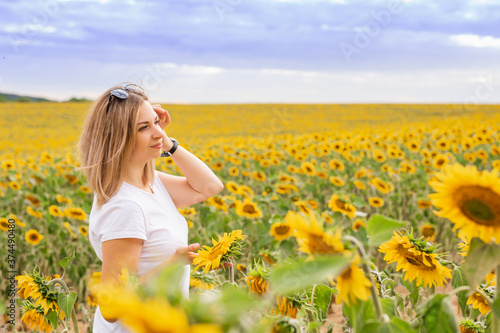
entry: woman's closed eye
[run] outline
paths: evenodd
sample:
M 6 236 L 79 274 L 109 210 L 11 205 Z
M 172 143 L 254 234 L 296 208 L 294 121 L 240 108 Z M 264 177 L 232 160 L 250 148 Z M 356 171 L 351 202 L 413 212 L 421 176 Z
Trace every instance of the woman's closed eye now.
M 139 127 L 139 131 L 140 131 L 150 126 L 148 125 L 146 125 L 144 126 L 140 128 Z M 159 124 L 160 120 L 158 120 L 160 119 L 156 120 L 154 124 L 157 125 Z

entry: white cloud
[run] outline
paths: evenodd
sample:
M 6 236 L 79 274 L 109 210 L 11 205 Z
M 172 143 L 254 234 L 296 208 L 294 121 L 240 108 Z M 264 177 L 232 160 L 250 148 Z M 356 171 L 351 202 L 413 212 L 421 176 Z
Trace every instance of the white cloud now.
M 457 44 L 462 46 L 475 47 L 489 47 L 500 48 L 500 38 L 496 38 L 489 36 L 481 36 L 470 34 L 461 34 L 459 35 L 454 35 L 450 36 L 451 41 Z

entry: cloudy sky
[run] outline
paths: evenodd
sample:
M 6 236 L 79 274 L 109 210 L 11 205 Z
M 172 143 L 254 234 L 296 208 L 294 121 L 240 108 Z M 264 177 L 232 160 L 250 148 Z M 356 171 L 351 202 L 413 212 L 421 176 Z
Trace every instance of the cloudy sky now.
M 32 1 L 0 0 L 0 91 L 38 96 L 61 100 L 76 97 L 96 98 L 108 87 L 126 81 L 143 84 L 153 101 L 172 103 L 357 103 L 384 102 L 419 103 L 500 103 L 500 2 L 496 0 L 279 0 L 146 0 L 142 1 L 94 0 L 44 0 Z

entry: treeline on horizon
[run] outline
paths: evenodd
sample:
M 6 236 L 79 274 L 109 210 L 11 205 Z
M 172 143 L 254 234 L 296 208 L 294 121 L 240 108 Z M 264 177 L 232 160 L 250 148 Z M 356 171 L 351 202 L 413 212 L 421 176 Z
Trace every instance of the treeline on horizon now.
M 58 101 L 51 100 L 44 98 L 35 97 L 18 95 L 14 94 L 0 93 L 0 103 L 3 102 L 56 102 Z M 84 98 L 79 98 L 73 97 L 70 99 L 63 102 L 91 102 L 91 100 Z

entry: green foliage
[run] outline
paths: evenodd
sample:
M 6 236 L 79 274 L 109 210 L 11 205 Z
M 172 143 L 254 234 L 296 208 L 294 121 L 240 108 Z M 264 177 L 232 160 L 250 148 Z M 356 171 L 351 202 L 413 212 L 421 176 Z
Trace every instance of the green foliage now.
M 457 319 L 455 315 L 455 311 L 451 305 L 450 296 L 443 294 L 435 294 L 430 296 L 428 300 L 417 307 L 417 312 L 421 315 L 420 322 L 420 331 L 428 333 L 457 333 L 459 330 Z
M 465 277 L 468 282 L 470 287 L 473 289 L 483 281 L 486 275 L 500 265 L 500 246 L 491 243 L 487 244 L 482 241 L 478 238 L 475 238 L 471 241 L 469 250 L 462 269 Z
M 275 294 L 281 294 L 285 295 L 294 293 L 313 284 L 323 282 L 330 276 L 336 276 L 341 273 L 349 266 L 351 259 L 340 254 L 331 256 L 318 256 L 311 260 L 299 258 L 290 263 L 276 267 L 272 272 L 270 278 L 270 287 Z
M 374 214 L 369 220 L 367 226 L 367 231 L 369 238 L 369 246 L 377 246 L 391 239 L 393 232 L 397 229 L 405 226 L 407 222 L 402 222 L 391 219 L 378 214 Z

